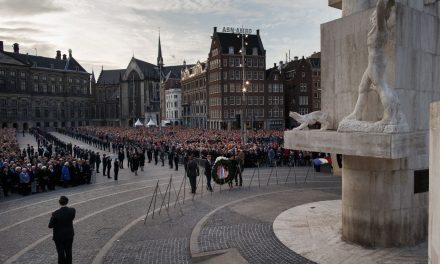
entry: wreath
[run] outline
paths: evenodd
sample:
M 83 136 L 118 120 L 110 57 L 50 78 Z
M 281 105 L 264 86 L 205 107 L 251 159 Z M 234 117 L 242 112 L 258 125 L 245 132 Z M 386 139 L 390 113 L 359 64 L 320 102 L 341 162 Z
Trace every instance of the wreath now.
M 222 156 L 221 156 L 216 159 L 211 172 L 212 177 L 214 181 L 218 184 L 222 185 L 228 182 L 233 180 L 235 176 L 235 169 L 233 165 L 233 162 L 227 158 Z

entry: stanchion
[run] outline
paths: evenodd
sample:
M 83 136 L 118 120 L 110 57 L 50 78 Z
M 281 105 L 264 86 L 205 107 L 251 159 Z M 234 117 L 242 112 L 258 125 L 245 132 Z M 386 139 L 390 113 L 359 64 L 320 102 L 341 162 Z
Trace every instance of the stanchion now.
M 306 176 L 303 183 L 305 184 L 307 180 L 310 168 L 312 167 L 310 166 L 309 165 L 306 173 Z
M 175 183 L 172 183 L 173 189 L 175 194 L 177 198 L 176 197 L 176 202 L 174 204 L 174 209 L 178 203 L 179 207 L 179 208 L 182 215 L 184 215 L 183 212 L 180 202 L 178 201 L 179 195 L 176 191 L 174 184 Z M 179 192 L 180 194 L 180 189 Z
M 258 183 L 259 188 L 261 188 L 260 181 L 260 163 L 258 161 L 257 165 L 258 169 L 257 171 Z
M 250 188 L 255 174 L 257 169 L 257 167 L 255 167 L 252 175 L 250 180 L 248 188 Z
M 176 194 L 177 198 L 176 196 L 176 201 L 177 203 L 179 196 L 180 198 L 180 194 L 183 184 L 184 186 L 185 180 L 186 177 L 184 175 L 184 178 L 181 182 L 181 184 L 179 188 L 179 192 Z M 184 200 L 183 201 L 184 203 Z
M 157 184 L 159 184 L 159 180 L 158 180 L 154 191 L 152 197 L 151 202 L 150 200 L 150 204 L 148 208 L 147 213 L 144 220 L 144 226 L 146 222 L 146 221 L 152 205 L 153 203 L 153 199 L 154 201 L 157 194 L 157 190 L 159 185 Z M 154 214 L 154 209 L 153 212 Z
M 187 177 L 186 173 L 187 173 L 185 169 L 184 178 L 184 185 L 183 183 L 184 189 L 183 188 L 184 192 L 183 199 L 183 204 L 184 204 L 186 196 L 186 181 Z
M 159 193 L 161 194 L 162 202 L 160 207 L 159 212 L 158 214 L 160 215 L 161 214 L 161 210 L 165 202 L 166 197 L 168 193 L 168 191 L 170 188 L 171 178 L 167 186 L 166 190 L 165 195 L 162 195 L 161 191 L 160 190 L 160 186 L 159 189 Z M 166 210 L 169 216 L 168 207 Z
M 273 172 L 274 168 L 275 167 L 272 167 L 270 173 L 267 183 L 267 187 L 268 186 Z

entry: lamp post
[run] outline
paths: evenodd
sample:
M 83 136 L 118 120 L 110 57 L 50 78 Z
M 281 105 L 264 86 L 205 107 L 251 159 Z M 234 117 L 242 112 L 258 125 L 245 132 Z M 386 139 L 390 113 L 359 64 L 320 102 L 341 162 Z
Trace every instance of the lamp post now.
M 242 42 L 242 46 L 240 51 L 242 56 L 242 99 L 241 120 L 241 141 L 244 145 L 247 141 L 247 132 L 245 116 L 246 116 L 246 105 L 247 107 L 246 98 L 246 94 L 247 90 L 246 85 L 248 85 L 250 81 L 246 81 L 245 68 L 245 61 L 246 47 L 244 47 L 248 44 L 245 42 L 245 38 L 247 38 L 248 34 L 241 34 L 236 37 L 240 38 L 241 37 Z

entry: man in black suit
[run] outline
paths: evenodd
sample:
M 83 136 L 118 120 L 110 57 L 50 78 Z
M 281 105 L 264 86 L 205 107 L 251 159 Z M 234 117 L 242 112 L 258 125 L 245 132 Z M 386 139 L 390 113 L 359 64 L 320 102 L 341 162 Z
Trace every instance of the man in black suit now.
M 191 187 L 191 193 L 194 194 L 196 193 L 197 182 L 196 181 L 198 175 L 199 177 L 199 169 L 197 163 L 194 161 L 192 156 L 189 156 L 189 161 L 187 167 L 187 176 L 189 179 Z
M 208 154 L 207 156 L 207 160 L 206 158 L 204 166 L 205 168 L 205 174 L 207 182 L 207 188 L 211 193 L 213 190 L 211 184 L 211 175 L 213 164 L 212 160 L 212 156 Z
M 49 223 L 49 228 L 53 228 L 53 239 L 55 243 L 58 254 L 58 264 L 72 264 L 72 247 L 74 235 L 73 220 L 75 218 L 76 210 L 72 208 L 67 207 L 68 199 L 66 196 L 61 196 L 59 200 L 59 204 L 61 205 L 61 208 L 52 213 L 52 216 Z

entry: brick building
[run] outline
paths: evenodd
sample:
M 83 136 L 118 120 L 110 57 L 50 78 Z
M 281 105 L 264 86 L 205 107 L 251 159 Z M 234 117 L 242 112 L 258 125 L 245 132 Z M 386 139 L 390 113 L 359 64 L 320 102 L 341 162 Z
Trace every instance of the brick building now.
M 311 57 L 307 58 L 302 57 L 301 59 L 294 57 L 294 60 L 284 64 L 280 61 L 280 67 L 283 73 L 285 81 L 285 124 L 288 129 L 298 125 L 296 121 L 289 117 L 289 112 L 292 111 L 302 114 L 306 114 L 315 111 L 320 110 L 321 91 L 320 82 L 320 53 L 314 53 Z
M 181 83 L 182 81 L 182 97 L 183 115 L 184 125 L 188 127 L 195 128 L 207 128 L 207 100 L 206 77 L 206 62 L 202 62 L 198 61 L 195 66 L 185 66 L 182 70 L 181 76 L 182 76 Z
M 71 50 L 62 56 L 58 50 L 53 58 L 20 53 L 19 44 L 15 43 L 12 52 L 4 50 L 3 41 L 0 41 L 0 126 L 5 127 L 15 127 L 20 130 L 32 127 L 58 127 L 81 126 L 91 124 L 93 117 L 93 99 L 90 88 L 90 75 L 74 58 Z
M 239 128 L 241 124 L 242 112 L 245 112 L 244 119 L 248 130 L 254 125 L 259 128 L 268 128 L 272 118 L 268 117 L 269 109 L 268 100 L 264 99 L 267 95 L 266 78 L 266 52 L 264 48 L 260 36 L 258 29 L 255 34 L 250 34 L 250 30 L 236 29 L 238 31 L 218 32 L 215 26 L 207 64 L 208 115 L 208 128 L 223 129 Z M 244 64 L 243 64 L 241 51 L 243 43 L 245 45 L 244 52 Z M 246 81 L 245 90 L 243 94 L 243 82 Z M 243 67 L 244 65 L 244 77 L 243 74 Z M 243 34 L 233 33 L 238 32 Z

